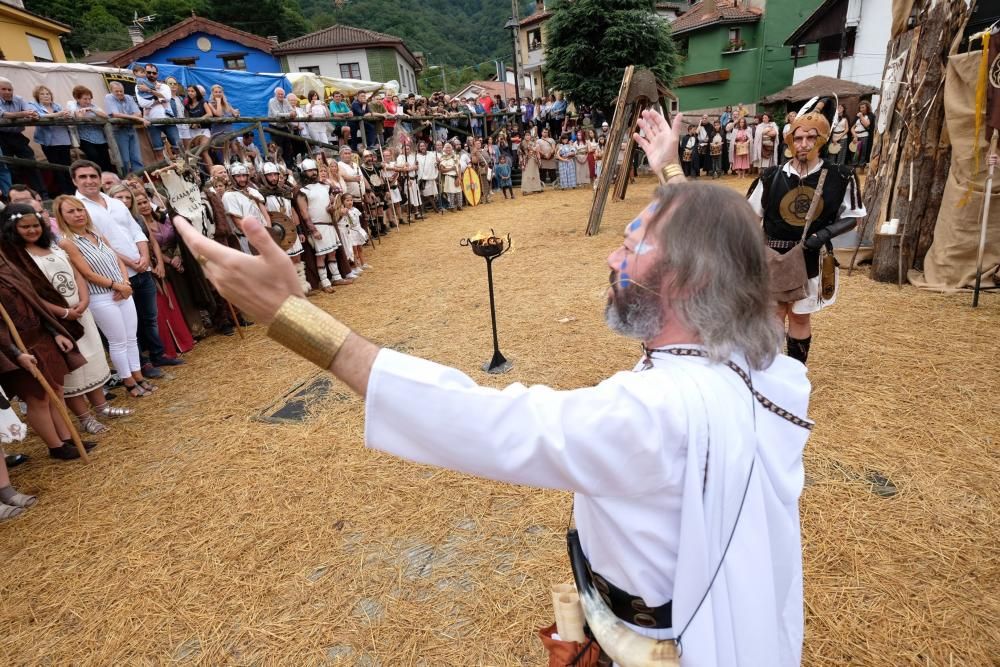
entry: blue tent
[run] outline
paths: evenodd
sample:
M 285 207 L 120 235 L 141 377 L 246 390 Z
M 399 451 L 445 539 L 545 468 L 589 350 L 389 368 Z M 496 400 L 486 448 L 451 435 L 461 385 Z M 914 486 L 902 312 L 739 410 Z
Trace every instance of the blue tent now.
M 156 65 L 159 73 L 158 80 L 163 81 L 172 76 L 185 87 L 189 85 L 201 85 L 205 88 L 206 98 L 210 95 L 211 86 L 217 84 L 222 86 L 230 104 L 240 112 L 241 116 L 267 116 L 268 101 L 273 97 L 275 89 L 281 86 L 287 93 L 293 89 L 283 74 L 258 74 L 240 71 L 180 66 L 168 63 Z

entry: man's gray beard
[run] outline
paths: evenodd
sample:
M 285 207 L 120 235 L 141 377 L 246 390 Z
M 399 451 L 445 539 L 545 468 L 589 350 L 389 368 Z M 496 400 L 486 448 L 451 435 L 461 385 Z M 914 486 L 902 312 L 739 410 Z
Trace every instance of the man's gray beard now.
M 659 334 L 663 327 L 662 306 L 659 295 L 634 286 L 629 294 L 613 293 L 613 298 L 607 303 L 605 311 L 605 322 L 611 330 L 627 337 L 646 342 Z

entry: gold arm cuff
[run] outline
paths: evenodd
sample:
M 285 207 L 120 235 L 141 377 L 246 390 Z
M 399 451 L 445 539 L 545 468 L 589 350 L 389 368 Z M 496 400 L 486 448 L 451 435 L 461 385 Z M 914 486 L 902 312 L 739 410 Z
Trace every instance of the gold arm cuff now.
M 278 311 L 267 332 L 268 337 L 324 369 L 328 369 L 342 346 L 351 332 L 347 326 L 329 314 L 300 297 L 288 297 Z
M 683 169 L 679 166 L 675 164 L 667 164 L 662 170 L 664 182 L 668 182 L 674 178 L 684 176 Z

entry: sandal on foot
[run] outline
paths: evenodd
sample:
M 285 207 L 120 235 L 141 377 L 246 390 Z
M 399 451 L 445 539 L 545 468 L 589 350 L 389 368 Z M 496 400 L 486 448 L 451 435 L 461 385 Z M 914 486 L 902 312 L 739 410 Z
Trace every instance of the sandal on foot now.
M 95 408 L 96 412 L 102 416 L 110 418 L 126 417 L 134 414 L 134 410 L 129 408 L 117 407 L 112 407 L 106 403 L 102 406 L 98 408 Z
M 139 398 L 151 395 L 151 391 L 148 391 L 138 383 L 133 381 L 131 385 L 127 384 L 123 385 L 133 398 Z
M 78 416 L 78 420 L 82 428 L 89 434 L 100 434 L 108 431 L 108 427 L 103 424 L 92 414 L 88 412 L 88 413 L 82 416 Z
M 158 387 L 152 384 L 147 381 L 143 380 L 143 381 L 137 383 L 141 388 L 149 394 L 151 394 L 157 391 Z
M 23 513 L 24 509 L 21 507 L 8 505 L 0 502 L 0 521 L 1 521 L 16 517 Z
M 20 508 L 27 508 L 32 506 L 37 503 L 37 498 L 32 495 L 23 494 L 19 492 L 15 492 L 14 496 L 6 501 L 5 502 L 7 505 Z

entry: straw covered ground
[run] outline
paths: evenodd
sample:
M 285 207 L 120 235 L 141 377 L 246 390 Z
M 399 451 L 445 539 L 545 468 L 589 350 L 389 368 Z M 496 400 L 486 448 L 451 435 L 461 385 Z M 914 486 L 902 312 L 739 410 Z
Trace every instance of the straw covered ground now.
M 253 326 L 246 340 L 216 337 L 201 343 L 154 398 L 128 401 L 140 414 L 118 423 L 94 453 L 92 466 L 50 462 L 36 438 L 10 449 L 32 454 L 34 461 L 13 471 L 17 487 L 41 499 L 23 518 L 0 524 L 0 664 L 9 665 L 541 665 L 544 660 L 535 630 L 551 621 L 547 587 L 570 578 L 563 537 L 570 510 L 569 495 L 498 484 L 407 463 L 363 448 L 363 404 L 338 384 L 312 406 L 305 422 L 272 424 L 256 418 L 275 401 L 315 375 L 309 364 L 285 353 Z M 817 317 L 810 371 L 814 386 L 811 415 L 818 425 L 806 451 L 808 483 L 802 501 L 807 623 L 806 665 L 997 665 L 1000 516 L 997 394 L 1000 299 L 991 294 L 976 312 L 965 297 L 947 297 L 877 284 L 857 275 L 844 281 L 837 304 Z M 590 191 L 547 193 L 424 221 L 394 233 L 368 255 L 373 268 L 355 285 L 314 300 L 380 344 L 460 367 L 485 384 L 545 383 L 562 389 L 592 384 L 637 360 L 638 347 L 605 331 L 601 314 L 607 273 L 603 260 L 653 189 L 647 178 L 633 187 L 626 202 L 609 204 L 600 236 L 584 237 Z M 515 252 L 495 262 L 501 349 L 515 364 L 508 375 L 493 378 L 478 370 L 491 353 L 485 267 L 458 239 L 491 228 L 514 238 Z

